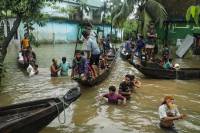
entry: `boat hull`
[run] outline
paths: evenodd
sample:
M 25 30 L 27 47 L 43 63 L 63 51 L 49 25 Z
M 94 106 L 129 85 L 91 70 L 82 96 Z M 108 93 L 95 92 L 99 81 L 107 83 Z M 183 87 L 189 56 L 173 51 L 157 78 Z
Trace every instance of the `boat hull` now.
M 186 68 L 176 69 L 178 70 L 174 69 L 164 69 L 158 68 L 146 67 L 139 65 L 137 65 L 133 64 L 136 69 L 146 76 L 151 78 L 162 79 L 174 79 L 185 80 L 200 79 L 200 68 Z
M 75 99 L 65 101 L 65 98 L 52 98 L 34 101 L 17 104 L 4 107 L 0 107 L 0 132 L 5 133 L 36 133 L 38 132 L 47 125 L 53 120 L 66 108 L 74 101 L 80 96 L 80 91 L 78 94 L 77 92 Z
M 114 56 L 110 56 L 111 61 L 110 59 L 109 61 L 110 63 L 109 64 L 109 68 L 108 68 L 101 74 L 95 79 L 93 80 L 75 80 L 82 85 L 87 86 L 92 86 L 97 84 L 101 82 L 107 78 L 111 71 L 114 66 L 114 64 L 115 64 L 118 53 L 118 51 L 114 51 Z

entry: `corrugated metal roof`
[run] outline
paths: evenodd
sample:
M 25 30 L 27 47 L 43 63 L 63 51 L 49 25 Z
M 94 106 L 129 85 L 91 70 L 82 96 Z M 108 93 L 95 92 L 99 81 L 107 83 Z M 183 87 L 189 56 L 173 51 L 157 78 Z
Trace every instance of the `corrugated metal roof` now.
M 81 0 L 87 5 L 93 7 L 99 8 L 103 6 L 103 2 L 100 0 Z M 66 2 L 73 4 L 79 4 L 79 0 L 63 0 Z

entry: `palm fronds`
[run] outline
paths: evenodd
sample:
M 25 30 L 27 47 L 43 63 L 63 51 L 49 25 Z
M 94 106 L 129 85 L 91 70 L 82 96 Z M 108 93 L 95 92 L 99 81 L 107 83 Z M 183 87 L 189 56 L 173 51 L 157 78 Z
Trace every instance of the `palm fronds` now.
M 164 7 L 158 2 L 154 0 L 148 0 L 145 4 L 145 9 L 146 11 L 150 16 L 155 23 L 159 23 L 160 26 L 162 26 L 164 21 L 167 20 L 167 13 Z
M 116 7 L 112 13 L 113 19 L 112 23 L 114 24 L 112 25 L 121 25 L 125 22 L 127 18 L 130 14 L 130 12 L 131 14 L 134 8 L 134 5 L 136 1 L 134 0 L 124 0 L 124 3 L 123 1 L 122 5 Z

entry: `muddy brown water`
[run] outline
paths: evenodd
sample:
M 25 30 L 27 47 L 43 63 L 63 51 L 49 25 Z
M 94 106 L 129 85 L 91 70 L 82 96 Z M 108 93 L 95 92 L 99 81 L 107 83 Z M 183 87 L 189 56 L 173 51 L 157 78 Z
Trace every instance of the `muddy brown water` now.
M 149 79 L 145 77 L 132 66 L 118 57 L 116 64 L 108 78 L 100 84 L 93 87 L 81 87 L 82 96 L 66 110 L 66 124 L 59 124 L 58 117 L 40 132 L 43 133 L 108 133 L 112 132 L 119 133 L 163 133 L 167 132 L 159 128 L 158 108 L 162 100 L 165 95 L 173 95 L 180 111 L 182 113 L 188 114 L 188 118 L 184 120 L 176 122 L 176 126 L 179 132 L 188 133 L 200 133 L 200 80 L 189 80 L 185 81 L 177 80 L 165 80 Z M 33 48 L 37 54 L 39 69 L 39 75 L 29 78 L 17 65 L 16 59 L 17 51 L 16 46 L 11 46 L 8 51 L 8 55 L 5 62 L 6 70 L 2 85 L 0 88 L 0 106 L 10 105 L 10 104 L 56 96 L 64 95 L 69 88 L 77 85 L 76 81 L 71 81 L 70 77 L 64 77 L 52 78 L 50 77 L 49 68 L 52 58 L 56 58 L 60 61 L 62 56 L 67 56 L 67 60 L 71 62 L 74 50 L 74 45 L 55 45 L 54 47 L 51 45 L 43 45 L 38 48 Z M 128 102 L 126 106 L 120 105 L 119 106 L 99 103 L 95 100 L 95 96 L 107 91 L 108 86 L 113 85 L 118 86 L 128 72 L 130 74 L 135 74 L 142 83 L 142 88 L 136 89 L 136 93 L 132 94 L 132 99 Z M 192 57 L 194 58 L 182 59 L 176 59 L 176 62 L 180 64 L 183 67 L 200 67 L 200 57 Z M 64 121 L 64 112 L 60 116 L 60 121 Z

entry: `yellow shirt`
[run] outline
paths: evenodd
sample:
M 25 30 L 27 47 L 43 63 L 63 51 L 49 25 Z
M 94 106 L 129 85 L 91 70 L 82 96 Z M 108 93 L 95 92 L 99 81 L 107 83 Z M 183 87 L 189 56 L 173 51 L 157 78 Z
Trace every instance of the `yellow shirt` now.
M 30 42 L 29 39 L 23 39 L 21 42 L 23 48 L 26 49 L 30 46 Z

